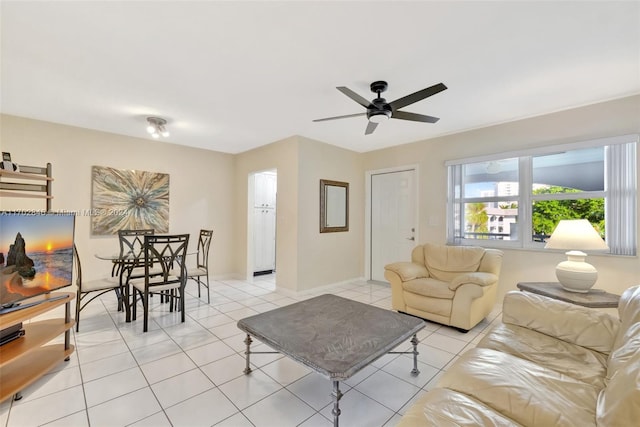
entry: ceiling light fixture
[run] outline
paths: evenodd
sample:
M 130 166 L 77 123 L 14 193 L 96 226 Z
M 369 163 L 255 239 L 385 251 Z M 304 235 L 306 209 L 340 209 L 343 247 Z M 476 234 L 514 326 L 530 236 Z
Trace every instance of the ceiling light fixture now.
M 383 111 L 377 111 L 370 114 L 368 118 L 370 122 L 377 123 L 381 123 L 386 121 L 390 118 L 391 114 L 391 111 L 381 110 Z
M 147 131 L 152 137 L 156 139 L 162 136 L 166 138 L 170 135 L 165 126 L 167 122 L 165 119 L 157 117 L 147 117 L 148 126 L 147 127 Z
M 496 174 L 501 172 L 501 166 L 499 162 L 497 161 L 489 161 L 486 167 L 486 170 L 487 174 Z

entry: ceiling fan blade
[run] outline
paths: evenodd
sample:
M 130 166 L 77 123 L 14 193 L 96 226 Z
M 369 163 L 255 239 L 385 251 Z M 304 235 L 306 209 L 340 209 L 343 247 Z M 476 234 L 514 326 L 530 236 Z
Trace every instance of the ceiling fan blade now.
M 448 88 L 442 83 L 437 84 L 414 93 L 398 99 L 394 101 L 389 104 L 394 111 L 403 107 L 414 103 L 431 96 L 436 94 Z
M 414 113 L 401 111 L 393 111 L 391 118 L 412 121 L 431 123 L 436 123 L 439 119 L 439 118 L 431 116 Z
M 371 102 L 346 87 L 337 87 L 337 89 L 350 98 L 364 107 L 367 108 L 371 105 Z
M 378 125 L 378 123 L 376 123 L 369 121 L 365 131 L 365 135 L 368 135 L 374 132 L 374 131 Z
M 347 115 L 331 117 L 326 118 L 318 119 L 313 120 L 313 122 L 318 122 L 331 120 L 347 118 L 353 117 L 362 116 L 366 115 L 366 111 L 365 113 L 359 113 Z

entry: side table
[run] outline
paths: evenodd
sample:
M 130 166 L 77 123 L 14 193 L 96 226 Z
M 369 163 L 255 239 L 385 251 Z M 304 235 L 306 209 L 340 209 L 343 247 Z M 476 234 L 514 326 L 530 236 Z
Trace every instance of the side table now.
M 545 296 L 555 299 L 578 305 L 593 308 L 617 308 L 620 296 L 598 289 L 592 289 L 586 293 L 571 292 L 564 290 L 558 282 L 520 282 L 516 285 L 521 291 L 525 291 Z

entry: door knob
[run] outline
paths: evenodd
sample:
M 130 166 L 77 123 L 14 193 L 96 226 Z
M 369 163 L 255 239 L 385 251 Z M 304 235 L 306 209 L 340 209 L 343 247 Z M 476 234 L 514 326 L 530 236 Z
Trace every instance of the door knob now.
M 407 238 L 407 240 L 414 241 L 415 241 L 415 239 L 412 235 L 412 237 Z

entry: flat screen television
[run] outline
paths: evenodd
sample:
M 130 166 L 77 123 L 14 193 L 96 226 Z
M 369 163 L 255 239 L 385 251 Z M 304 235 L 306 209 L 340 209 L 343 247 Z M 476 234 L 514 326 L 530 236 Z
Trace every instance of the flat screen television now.
M 71 285 L 74 268 L 73 246 L 74 242 L 75 214 L 71 213 L 60 213 L 0 212 L 0 313 L 30 305 L 26 300 Z

